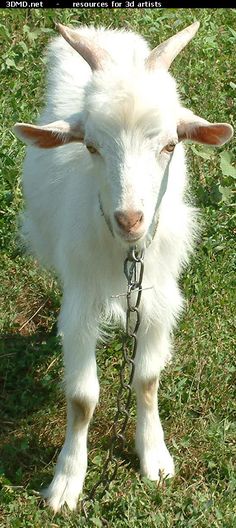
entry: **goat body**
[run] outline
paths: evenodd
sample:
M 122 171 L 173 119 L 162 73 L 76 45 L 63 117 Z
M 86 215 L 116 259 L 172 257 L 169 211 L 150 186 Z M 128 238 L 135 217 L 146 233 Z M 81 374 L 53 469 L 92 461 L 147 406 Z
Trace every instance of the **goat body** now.
M 142 248 L 146 246 L 141 311 L 141 324 L 138 335 L 138 347 L 135 363 L 134 387 L 137 398 L 136 450 L 140 458 L 141 473 L 152 480 L 159 480 L 160 470 L 164 476 L 173 476 L 174 464 L 165 444 L 157 407 L 157 391 L 160 373 L 171 355 L 170 334 L 183 307 L 183 301 L 177 282 L 179 274 L 192 248 L 196 226 L 196 211 L 185 201 L 186 177 L 185 158 L 182 140 L 188 139 L 219 146 L 231 138 L 233 128 L 226 124 L 211 124 L 181 106 L 174 79 L 167 70 L 171 62 L 192 37 L 199 26 L 195 23 L 150 52 L 149 47 L 142 37 L 130 32 L 88 28 L 72 29 L 59 25 L 61 35 L 50 44 L 48 56 L 49 74 L 46 105 L 38 125 L 16 124 L 15 133 L 29 144 L 25 161 L 23 183 L 26 206 L 23 225 L 24 235 L 39 260 L 48 267 L 55 269 L 63 288 L 63 299 L 58 328 L 63 335 L 66 395 L 68 410 L 66 439 L 58 460 L 54 478 L 46 493 L 49 504 L 56 512 L 65 503 L 74 510 L 82 489 L 87 467 L 87 436 L 88 426 L 99 397 L 99 386 L 96 366 L 95 349 L 104 321 L 124 324 L 125 316 L 124 297 L 119 295 L 126 290 L 123 262 L 130 247 Z M 159 221 L 155 235 L 150 240 L 150 230 L 153 220 Z

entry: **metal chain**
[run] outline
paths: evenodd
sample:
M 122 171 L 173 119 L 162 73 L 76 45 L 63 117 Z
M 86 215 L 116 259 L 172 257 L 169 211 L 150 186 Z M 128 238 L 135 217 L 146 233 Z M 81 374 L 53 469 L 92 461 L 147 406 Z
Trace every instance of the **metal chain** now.
M 142 290 L 142 284 L 144 268 L 144 250 L 138 250 L 135 248 L 131 248 L 124 262 L 124 273 L 127 280 L 126 307 L 126 323 L 122 349 L 123 355 L 123 360 L 120 372 L 120 386 L 117 397 L 117 410 L 112 427 L 112 434 L 111 441 L 106 459 L 100 479 L 94 485 L 88 494 L 81 502 L 82 510 L 87 518 L 86 503 L 94 498 L 96 491 L 100 488 L 99 498 L 102 498 L 109 485 L 116 477 L 118 469 L 118 462 L 114 455 L 114 451 L 117 446 L 121 444 L 123 450 L 124 449 L 125 437 L 124 435 L 130 415 L 130 410 L 132 391 L 132 384 L 134 376 L 135 364 L 134 362 L 137 349 L 137 334 L 140 323 L 140 315 L 139 308 L 141 300 Z M 124 394 L 126 394 L 126 400 L 123 404 Z

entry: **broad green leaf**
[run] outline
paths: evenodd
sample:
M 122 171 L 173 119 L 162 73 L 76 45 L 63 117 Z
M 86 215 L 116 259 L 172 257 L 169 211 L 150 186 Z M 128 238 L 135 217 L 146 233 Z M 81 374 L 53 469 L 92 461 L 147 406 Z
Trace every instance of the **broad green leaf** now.
M 228 186 L 219 186 L 219 190 L 222 196 L 222 201 L 226 203 L 230 202 L 233 194 L 233 190 L 232 187 Z
M 10 58 L 7 58 L 6 61 L 6 65 L 10 68 L 16 68 L 16 65 L 14 60 Z
M 222 151 L 220 155 L 222 159 L 226 160 L 227 162 L 231 163 L 232 157 L 232 156 L 231 152 L 227 151 Z
M 213 155 L 213 152 L 205 152 L 202 150 L 198 150 L 195 146 L 191 145 L 191 149 L 194 153 L 195 154 L 200 157 L 206 160 L 211 159 Z
M 19 43 L 19 47 L 20 45 L 21 47 L 25 53 L 28 53 L 28 48 L 25 42 L 24 41 L 20 41 Z
M 7 58 L 5 62 L 5 64 L 6 64 L 8 68 L 13 68 L 19 71 L 21 71 L 23 68 L 23 66 L 17 65 L 14 60 L 15 59 L 9 58 Z
M 231 163 L 231 156 L 229 152 L 225 151 L 220 154 L 221 160 L 220 164 L 223 175 L 233 177 L 235 180 L 236 176 L 236 169 Z
M 94 526 L 96 526 L 98 528 L 102 528 L 103 524 L 101 520 L 98 518 L 92 517 L 91 520 Z
M 99 466 L 101 465 L 102 461 L 102 457 L 100 455 L 96 455 L 91 461 L 94 465 Z

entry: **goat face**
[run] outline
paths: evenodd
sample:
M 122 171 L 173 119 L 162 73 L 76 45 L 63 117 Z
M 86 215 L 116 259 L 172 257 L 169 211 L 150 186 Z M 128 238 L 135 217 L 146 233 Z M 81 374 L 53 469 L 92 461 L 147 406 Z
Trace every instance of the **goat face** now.
M 169 75 L 163 73 L 154 79 L 149 75 L 121 80 L 113 75 L 110 81 L 103 75 L 97 75 L 88 94 L 87 101 L 88 114 L 84 125 L 85 133 L 84 141 L 96 166 L 96 176 L 99 180 L 99 197 L 102 208 L 115 237 L 124 244 L 142 243 L 154 218 L 156 206 L 160 205 L 162 196 L 167 184 L 168 171 L 166 170 L 178 140 L 177 129 L 177 110 L 178 106 L 174 80 Z M 172 92 L 169 98 L 167 92 Z
M 109 146 L 99 149 L 99 154 L 102 158 L 99 174 L 100 178 L 99 186 L 100 190 L 100 200 L 103 211 L 109 222 L 115 237 L 128 244 L 135 242 L 144 238 L 154 215 L 156 201 L 160 190 L 160 186 L 162 179 L 168 160 L 168 154 L 163 153 L 159 143 L 144 137 L 140 137 L 139 133 L 126 132 L 122 131 L 116 141 L 108 139 Z

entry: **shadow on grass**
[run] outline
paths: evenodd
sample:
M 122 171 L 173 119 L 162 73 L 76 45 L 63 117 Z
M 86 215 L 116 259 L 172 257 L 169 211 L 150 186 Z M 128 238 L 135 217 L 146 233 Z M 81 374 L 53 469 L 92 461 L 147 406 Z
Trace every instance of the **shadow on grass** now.
M 14 422 L 18 423 L 19 419 L 24 418 L 29 418 L 29 414 L 41 409 L 43 405 L 50 406 L 58 388 L 60 372 L 62 365 L 60 347 L 60 342 L 54 333 L 47 335 L 44 333 L 38 333 L 32 336 L 28 336 L 12 335 L 3 337 L 1 347 L 0 357 L 1 365 L 0 369 L 1 383 L 2 388 L 0 394 L 1 402 L 1 417 L 5 425 L 4 431 L 8 430 Z
M 0 368 L 1 386 L 0 395 L 1 403 L 0 418 L 2 426 L 0 436 L 0 450 L 1 470 L 12 486 L 22 485 L 37 490 L 47 485 L 52 475 L 52 469 L 64 440 L 65 424 L 65 399 L 60 386 L 63 378 L 62 369 L 62 358 L 60 341 L 53 330 L 52 334 L 39 333 L 31 336 L 7 335 L 2 339 L 0 358 L 1 364 Z M 106 407 L 108 403 L 104 397 L 94 416 L 89 435 L 90 460 L 97 452 L 105 462 L 110 442 L 113 417 L 108 416 Z M 127 432 L 125 450 L 118 446 L 115 450 L 115 456 L 119 464 L 138 470 L 138 459 L 133 450 L 133 427 L 129 426 Z M 96 469 L 93 464 L 89 464 L 91 468 Z
M 55 427 L 51 422 L 58 408 L 63 407 L 60 403 L 63 399 L 60 389 L 62 362 L 60 350 L 60 342 L 54 331 L 49 335 L 40 332 L 32 336 L 9 335 L 2 337 L 0 357 L 0 381 L 1 385 L 0 396 L 1 403 L 0 416 L 1 423 L 0 444 L 0 452 L 1 464 L 3 472 L 13 485 L 24 484 L 29 481 L 31 475 L 49 463 L 55 449 L 56 441 L 47 443 L 46 438 L 51 437 L 47 429 Z M 55 447 L 44 447 L 53 443 Z

